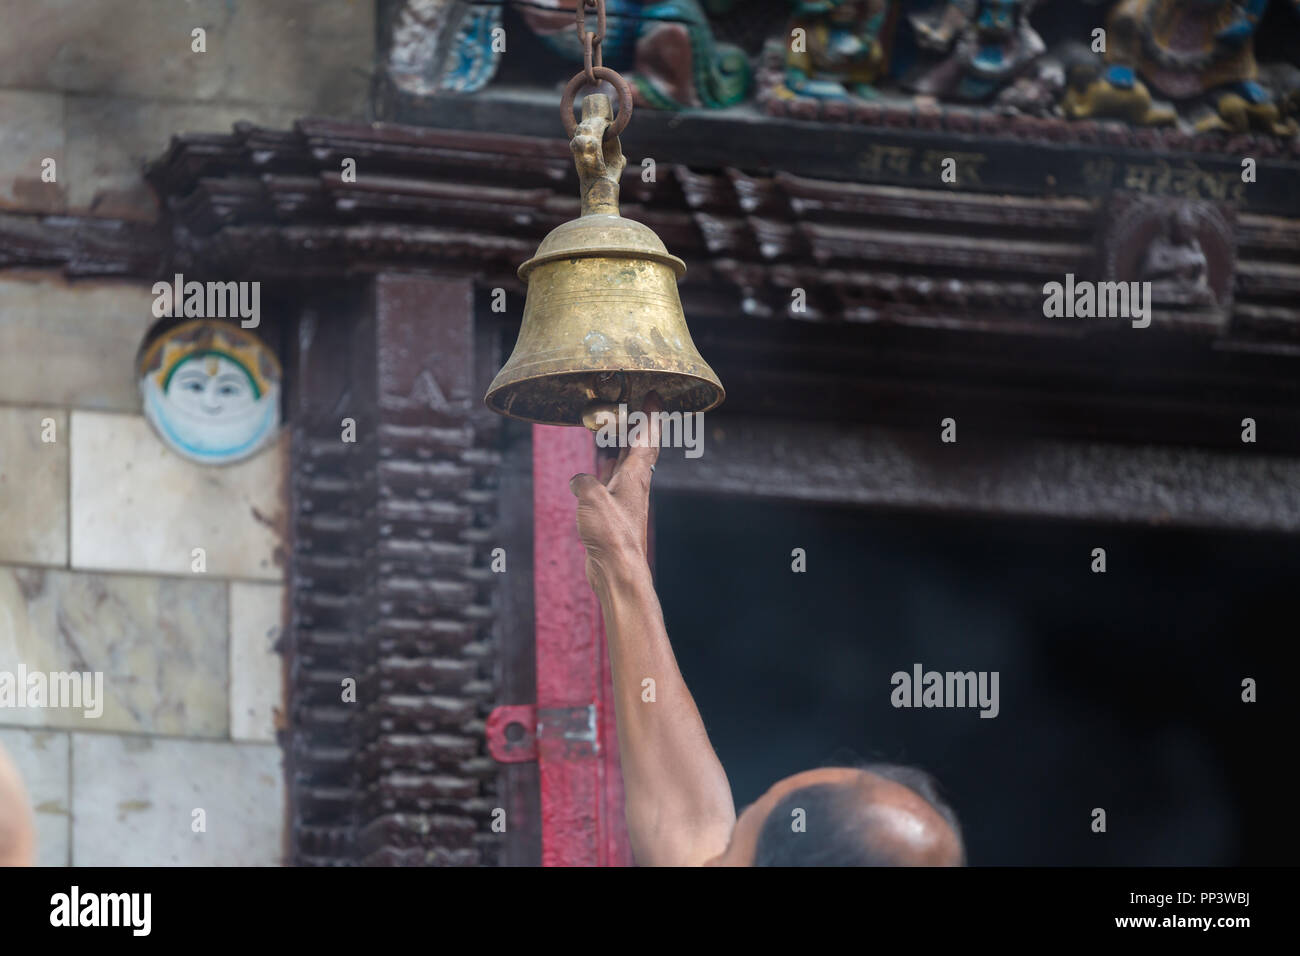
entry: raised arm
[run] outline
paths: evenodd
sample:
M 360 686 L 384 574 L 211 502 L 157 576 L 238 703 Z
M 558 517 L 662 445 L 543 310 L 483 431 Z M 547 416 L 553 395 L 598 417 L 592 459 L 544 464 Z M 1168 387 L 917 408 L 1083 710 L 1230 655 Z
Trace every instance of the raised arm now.
M 34 864 L 34 828 L 31 809 L 21 780 L 15 767 L 2 746 L 0 746 L 0 867 L 29 866 Z
M 647 559 L 647 521 L 652 468 L 658 456 L 659 437 L 656 418 L 652 413 L 648 439 L 623 451 L 607 483 L 591 475 L 575 475 L 570 485 L 578 501 L 578 530 L 587 552 L 586 574 L 602 606 L 611 659 L 620 753 L 626 796 L 626 815 L 633 853 L 640 865 L 700 865 L 725 851 L 735 822 L 734 806 L 726 775 L 708 739 L 701 717 L 680 673 L 668 637 Z M 660 409 L 656 396 L 647 400 L 646 413 Z

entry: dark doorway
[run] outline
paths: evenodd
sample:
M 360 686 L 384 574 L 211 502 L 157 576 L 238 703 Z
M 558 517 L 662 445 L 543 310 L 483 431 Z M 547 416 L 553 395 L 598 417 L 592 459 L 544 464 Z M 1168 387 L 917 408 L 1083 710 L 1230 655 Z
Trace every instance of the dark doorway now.
M 971 864 L 1193 865 L 1290 864 L 1297 848 L 1289 788 L 1281 782 L 1294 753 L 1291 679 L 1297 662 L 1295 595 L 1300 576 L 1300 543 L 1293 537 L 869 511 L 666 494 L 655 497 L 657 584 L 677 658 L 742 807 L 781 777 L 812 766 L 860 758 L 915 764 L 935 774 L 964 822 Z M 891 675 L 920 663 L 929 671 L 999 671 L 999 715 L 981 719 L 978 709 L 908 709 L 891 706 Z M 1259 703 L 1242 702 L 1242 679 L 1258 681 Z M 1106 550 L 1107 573 L 1092 573 L 1092 550 Z M 1092 833 L 1093 808 L 1106 810 L 1106 833 Z M 806 551 L 807 572 L 792 572 L 794 548 Z

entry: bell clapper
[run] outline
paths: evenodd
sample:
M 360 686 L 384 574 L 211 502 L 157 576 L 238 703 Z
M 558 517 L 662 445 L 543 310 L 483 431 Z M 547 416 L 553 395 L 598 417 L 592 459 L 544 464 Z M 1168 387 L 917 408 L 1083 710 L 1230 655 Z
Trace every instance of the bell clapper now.
M 595 391 L 591 389 L 593 399 L 598 398 L 604 401 L 615 403 L 626 402 L 628 386 L 626 374 L 621 370 L 598 373 Z
M 607 425 L 612 428 L 617 428 L 618 416 L 618 406 L 614 404 L 605 402 L 593 402 L 582 411 L 582 422 L 587 429 L 593 432 L 598 432 Z

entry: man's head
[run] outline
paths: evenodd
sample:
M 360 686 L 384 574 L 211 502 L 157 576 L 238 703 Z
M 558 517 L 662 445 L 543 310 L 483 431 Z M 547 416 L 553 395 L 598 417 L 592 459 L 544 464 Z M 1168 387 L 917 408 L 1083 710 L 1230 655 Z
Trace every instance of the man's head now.
M 17 771 L 1 745 L 0 748 L 0 867 L 33 865 L 35 841 L 32 818 L 26 795 Z
M 759 866 L 961 866 L 966 858 L 956 814 L 939 798 L 933 779 L 922 771 L 890 764 L 871 764 L 860 767 L 828 767 L 802 772 L 779 781 L 739 815 L 727 850 L 708 865 Z

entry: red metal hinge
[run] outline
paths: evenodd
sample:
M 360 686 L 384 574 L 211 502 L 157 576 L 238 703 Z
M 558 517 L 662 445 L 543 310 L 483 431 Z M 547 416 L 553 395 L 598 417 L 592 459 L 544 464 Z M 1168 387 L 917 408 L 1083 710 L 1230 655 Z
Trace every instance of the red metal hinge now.
M 495 708 L 486 721 L 486 733 L 489 750 L 493 758 L 501 763 L 518 763 L 537 761 L 539 752 L 538 741 L 559 742 L 561 750 L 566 758 L 594 756 L 600 752 L 600 738 L 596 705 L 582 707 L 537 709 L 532 705 L 505 705 Z
M 486 734 L 489 751 L 492 757 L 500 763 L 521 763 L 537 761 L 537 709 L 531 705 L 503 705 L 493 709 L 486 721 Z

